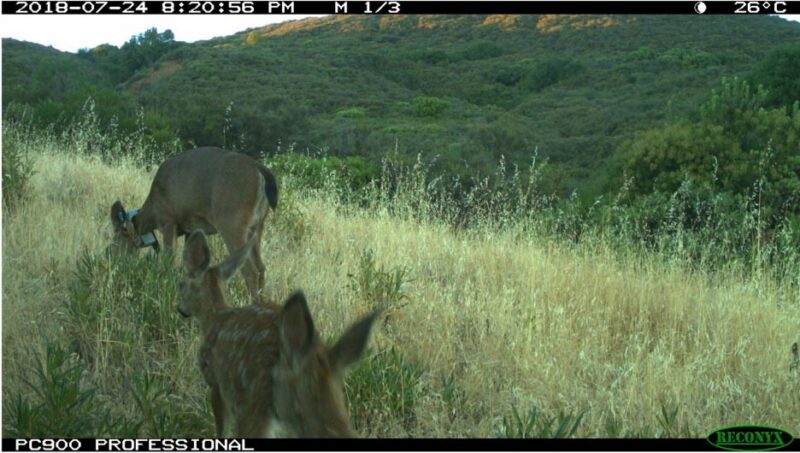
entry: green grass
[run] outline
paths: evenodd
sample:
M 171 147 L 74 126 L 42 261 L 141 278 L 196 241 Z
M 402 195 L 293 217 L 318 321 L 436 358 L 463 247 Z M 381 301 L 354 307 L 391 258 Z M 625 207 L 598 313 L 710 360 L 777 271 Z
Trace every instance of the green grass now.
M 570 414 L 547 418 L 542 417 L 534 407 L 521 416 L 516 407 L 512 404 L 511 411 L 511 415 L 503 417 L 502 423 L 497 429 L 497 437 L 502 438 L 566 438 L 573 437 L 582 420 L 584 414 L 581 413 L 576 416 Z

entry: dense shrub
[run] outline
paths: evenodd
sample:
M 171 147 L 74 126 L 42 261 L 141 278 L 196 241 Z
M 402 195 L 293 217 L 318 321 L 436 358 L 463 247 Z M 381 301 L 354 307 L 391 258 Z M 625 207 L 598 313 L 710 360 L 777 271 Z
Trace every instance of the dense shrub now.
M 363 188 L 379 177 L 379 169 L 377 165 L 363 158 L 355 156 L 315 158 L 296 153 L 290 152 L 273 156 L 267 164 L 278 174 L 289 174 L 301 181 L 304 187 L 319 189 L 326 187 L 326 183 L 332 180 L 336 181 L 335 185 L 352 190 L 358 190 Z
M 718 191 L 742 197 L 757 194 L 759 208 L 766 214 L 777 214 L 787 210 L 796 214 L 800 212 L 796 203 L 786 203 L 800 196 L 800 158 L 796 151 L 800 146 L 800 110 L 796 104 L 793 108 L 765 108 L 767 92 L 760 88 L 753 90 L 746 81 L 735 78 L 724 82 L 701 107 L 692 121 L 680 121 L 639 134 L 623 149 L 628 175 L 634 179 L 634 188 L 637 193 L 656 191 L 668 193 L 678 190 L 686 178 Z
M 3 205 L 8 209 L 12 209 L 25 198 L 30 180 L 34 173 L 32 160 L 26 150 L 21 147 L 19 143 L 4 136 L 4 143 L 2 157 L 2 167 L 3 173 L 2 178 L 3 200 Z
M 437 117 L 449 108 L 450 104 L 446 101 L 436 97 L 430 96 L 421 96 L 413 99 L 412 103 L 416 117 Z
M 671 48 L 657 57 L 657 61 L 668 66 L 682 68 L 699 68 L 719 64 L 721 60 L 713 54 L 696 48 L 687 49 L 683 48 Z
M 572 60 L 560 58 L 547 58 L 542 60 L 538 60 L 533 63 L 532 70 L 525 75 L 520 84 L 522 88 L 535 92 L 540 91 L 560 81 L 576 75 L 580 73 L 585 69 L 584 66 Z

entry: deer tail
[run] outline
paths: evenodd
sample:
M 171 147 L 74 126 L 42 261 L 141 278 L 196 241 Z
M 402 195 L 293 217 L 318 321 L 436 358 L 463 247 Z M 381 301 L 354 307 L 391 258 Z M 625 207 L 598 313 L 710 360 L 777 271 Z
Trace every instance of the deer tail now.
M 259 165 L 259 169 L 265 180 L 264 191 L 268 201 L 273 211 L 277 209 L 279 191 L 276 178 L 270 170 L 265 167 Z

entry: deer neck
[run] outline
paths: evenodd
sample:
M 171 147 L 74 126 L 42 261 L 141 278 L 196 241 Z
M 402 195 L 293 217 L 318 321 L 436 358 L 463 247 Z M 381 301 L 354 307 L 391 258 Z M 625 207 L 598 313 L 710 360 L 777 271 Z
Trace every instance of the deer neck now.
M 229 312 L 221 286 L 216 276 L 212 276 L 211 280 L 210 303 L 197 316 L 201 331 L 206 335 L 212 332 L 215 326 L 219 325 L 223 319 L 227 316 Z

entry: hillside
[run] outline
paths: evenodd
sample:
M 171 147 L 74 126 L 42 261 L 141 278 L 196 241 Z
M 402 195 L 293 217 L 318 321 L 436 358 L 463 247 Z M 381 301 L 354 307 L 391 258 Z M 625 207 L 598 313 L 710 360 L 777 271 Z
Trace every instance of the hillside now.
M 51 47 L 4 38 L 2 42 L 3 50 L 3 74 L 2 87 L 5 107 L 9 102 L 14 102 L 34 105 L 49 101 L 55 103 L 64 102 L 68 97 L 83 94 L 84 99 L 90 86 L 98 89 L 111 88 L 110 80 L 105 72 L 94 63 L 77 58 L 74 54 L 59 51 Z
M 607 184 L 609 160 L 636 131 L 648 130 L 692 112 L 727 75 L 749 76 L 770 51 L 783 43 L 800 42 L 800 25 L 773 17 L 695 16 L 350 16 L 317 18 L 268 26 L 205 42 L 172 46 L 151 63 L 144 64 L 116 85 L 115 110 L 124 116 L 144 106 L 145 125 L 165 139 L 175 132 L 185 144 L 224 145 L 252 152 L 294 149 L 336 155 L 359 155 L 375 160 L 395 148 L 411 159 L 418 154 L 442 171 L 469 176 L 489 172 L 501 157 L 527 167 L 535 151 L 552 162 L 547 174 L 548 187 L 565 194 L 575 189 L 596 194 Z M 19 44 L 4 39 L 4 102 L 41 103 L 46 94 L 30 97 L 6 80 L 16 80 Z M 93 71 L 110 71 L 108 52 L 93 51 L 65 58 L 88 66 Z M 46 53 L 26 50 L 30 62 L 45 61 Z M 103 84 L 79 72 L 73 76 Z M 119 72 L 106 78 L 119 81 Z

